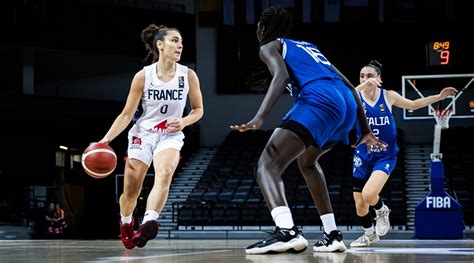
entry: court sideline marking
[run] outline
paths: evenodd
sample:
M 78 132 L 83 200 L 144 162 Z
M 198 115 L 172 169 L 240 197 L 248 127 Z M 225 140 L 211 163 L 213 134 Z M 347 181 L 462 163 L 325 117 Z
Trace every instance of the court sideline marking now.
M 166 257 L 183 256 L 193 255 L 206 254 L 218 253 L 232 251 L 230 250 L 216 250 L 214 251 L 193 252 L 185 253 L 165 254 L 161 255 L 143 256 L 125 256 L 107 257 L 103 257 L 96 261 L 86 261 L 89 262 L 100 262 L 115 261 L 120 260 L 118 261 L 127 260 L 139 260 L 143 259 L 160 258 Z
M 368 253 L 391 254 L 425 254 L 446 255 L 474 255 L 474 248 L 452 248 L 454 247 L 446 248 L 402 248 L 374 247 L 369 248 L 352 248 L 347 252 L 358 253 Z

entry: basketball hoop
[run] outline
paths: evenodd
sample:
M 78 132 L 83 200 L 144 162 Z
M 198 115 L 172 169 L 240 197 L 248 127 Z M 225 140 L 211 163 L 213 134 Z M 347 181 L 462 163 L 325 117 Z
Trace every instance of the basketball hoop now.
M 441 129 L 448 129 L 449 127 L 449 120 L 453 113 L 453 111 L 449 109 L 436 109 L 433 114 L 436 120 L 437 124 L 437 125 L 441 127 Z

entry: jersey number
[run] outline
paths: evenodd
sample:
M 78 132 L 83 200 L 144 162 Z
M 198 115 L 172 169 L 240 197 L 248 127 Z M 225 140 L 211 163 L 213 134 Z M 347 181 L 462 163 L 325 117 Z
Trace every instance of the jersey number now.
M 168 109 L 168 105 L 167 104 L 162 106 L 161 105 L 160 112 L 160 113 L 165 114 L 167 113 Z
M 311 47 L 306 47 L 302 45 L 298 44 L 296 46 L 303 49 L 306 52 L 317 62 L 320 63 L 327 65 L 329 65 L 331 64 L 317 48 Z
M 379 136 L 378 138 L 379 133 L 379 129 L 373 129 L 372 131 L 373 133 L 376 137 L 378 140 Z

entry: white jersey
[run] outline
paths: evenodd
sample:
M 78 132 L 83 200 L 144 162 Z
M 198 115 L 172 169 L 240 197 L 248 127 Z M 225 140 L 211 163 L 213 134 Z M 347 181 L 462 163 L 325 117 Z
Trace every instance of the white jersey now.
M 145 75 L 145 80 L 143 94 L 140 104 L 134 117 L 134 123 L 139 126 L 147 130 L 158 131 L 164 131 L 166 128 L 166 123 L 176 118 L 182 118 L 186 102 L 189 89 L 188 74 L 188 67 L 180 64 L 176 63 L 176 71 L 174 76 L 170 81 L 166 82 L 161 81 L 157 76 L 156 71 L 157 67 L 157 63 L 152 64 L 144 67 Z

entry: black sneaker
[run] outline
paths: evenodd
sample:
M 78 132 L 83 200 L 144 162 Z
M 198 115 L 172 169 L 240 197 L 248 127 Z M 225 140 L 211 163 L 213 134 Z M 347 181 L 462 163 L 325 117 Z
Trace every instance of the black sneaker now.
M 302 231 L 295 226 L 290 229 L 276 227 L 274 231 L 270 232 L 268 236 L 265 239 L 247 247 L 245 253 L 249 254 L 281 253 L 288 252 L 299 253 L 305 251 L 308 245 L 307 240 L 303 236 Z
M 151 220 L 146 222 L 139 226 L 139 228 L 135 234 L 133 236 L 132 240 L 135 245 L 140 248 L 144 247 L 149 240 L 156 238 L 156 237 L 158 233 L 159 225 L 156 220 Z
M 341 231 L 337 230 L 333 230 L 329 235 L 324 232 L 324 235 L 322 239 L 315 243 L 314 247 L 313 245 L 313 250 L 317 252 L 342 252 L 346 250 L 347 249 L 343 241 L 343 237 Z

